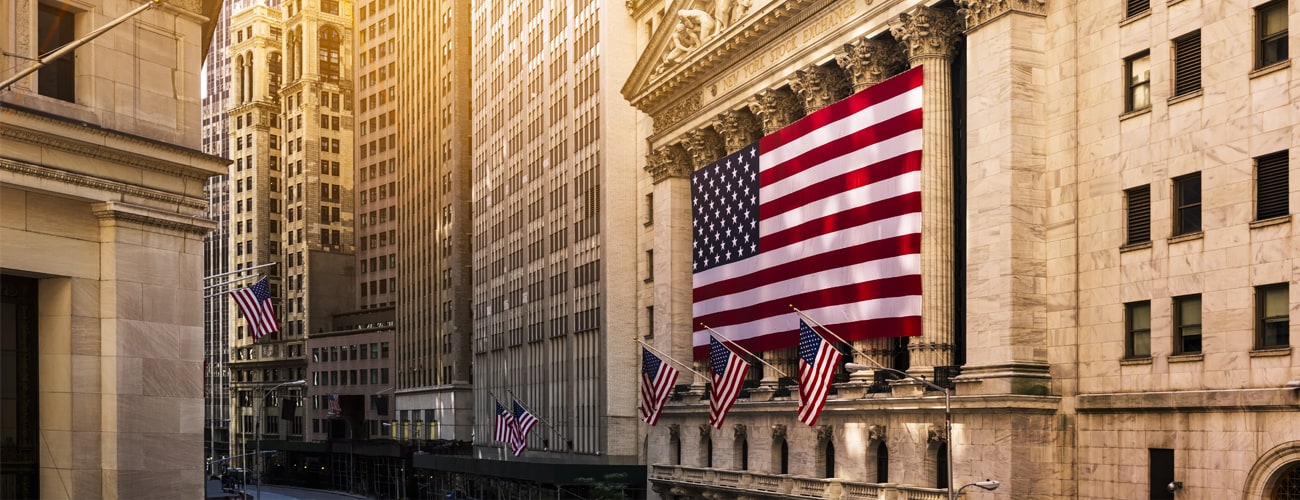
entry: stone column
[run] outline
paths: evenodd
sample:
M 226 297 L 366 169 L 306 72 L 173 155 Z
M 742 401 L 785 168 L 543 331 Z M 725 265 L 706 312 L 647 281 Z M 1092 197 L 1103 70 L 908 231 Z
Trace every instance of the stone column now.
M 690 362 L 692 355 L 692 255 L 691 198 L 689 176 L 693 169 L 689 154 L 680 145 L 672 144 L 655 149 L 647 157 L 646 171 L 651 175 L 653 199 L 653 248 L 655 256 L 653 294 L 655 333 L 652 342 L 657 348 L 683 362 Z M 687 380 L 694 376 L 686 372 Z
M 969 65 L 967 80 L 970 95 L 996 95 L 1002 98 L 969 101 L 967 130 L 978 131 L 967 149 L 968 236 L 967 241 L 967 359 L 962 375 L 956 379 L 963 394 L 1045 394 L 1049 392 L 1046 294 L 1048 289 L 1047 221 L 1046 152 L 1049 106 L 1045 84 L 1046 56 L 1043 40 L 1049 37 L 1044 0 L 959 0 L 967 25 L 968 59 L 983 63 Z
M 919 5 L 891 24 L 891 34 L 903 44 L 912 67 L 924 66 L 922 187 L 923 233 L 922 241 L 923 319 L 922 336 L 912 341 L 909 372 L 917 376 L 933 377 L 933 367 L 952 364 L 953 332 L 953 244 L 953 168 L 951 70 L 950 65 L 961 29 L 961 22 L 954 12 Z
M 907 62 L 902 45 L 891 41 L 875 40 L 864 37 L 854 43 L 846 44 L 835 55 L 838 64 L 848 75 L 854 94 L 905 70 Z M 867 354 L 877 363 L 886 368 L 893 368 L 893 338 L 879 338 L 854 341 L 854 363 L 871 365 L 859 352 Z M 855 382 L 864 383 L 871 383 L 872 371 L 860 371 L 851 374 L 850 379 Z
M 817 65 L 812 65 L 804 69 L 797 71 L 790 83 L 791 88 L 803 101 L 806 112 L 810 114 L 850 95 L 852 91 L 852 87 L 842 71 L 836 68 Z
M 689 172 L 708 165 L 725 155 L 721 139 L 711 126 L 687 132 L 682 140 L 681 145 L 689 155 L 690 161 L 686 170 L 687 212 L 687 221 L 691 220 L 689 205 L 690 201 Z M 702 397 L 707 379 L 699 375 L 694 375 L 694 381 L 691 388 L 692 394 L 698 393 Z M 707 360 L 694 361 L 694 368 L 700 375 L 707 375 L 709 369 Z M 692 241 L 692 236 L 688 225 L 687 243 Z M 690 324 L 688 330 L 693 331 L 698 325 Z M 693 246 L 687 244 L 686 248 L 688 253 Z M 692 304 L 688 304 L 689 312 Z
M 721 112 L 712 122 L 712 126 L 716 130 L 723 140 L 725 150 L 728 154 L 733 153 L 761 138 L 762 134 L 762 128 L 756 116 L 747 108 Z

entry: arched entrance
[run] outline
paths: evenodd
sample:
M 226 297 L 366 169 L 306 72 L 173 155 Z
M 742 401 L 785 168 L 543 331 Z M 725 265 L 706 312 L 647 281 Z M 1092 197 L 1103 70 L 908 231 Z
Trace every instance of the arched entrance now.
M 1250 471 L 1243 487 L 1243 498 L 1247 500 L 1300 500 L 1300 441 L 1291 441 L 1277 446 L 1264 453 L 1256 462 Z

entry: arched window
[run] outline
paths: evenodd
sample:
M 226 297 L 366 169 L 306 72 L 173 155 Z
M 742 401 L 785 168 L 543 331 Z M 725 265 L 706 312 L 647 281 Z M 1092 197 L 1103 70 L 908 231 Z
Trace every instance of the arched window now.
M 832 441 L 828 440 L 825 444 L 823 452 L 824 456 L 824 466 L 823 477 L 828 478 L 832 478 L 836 476 L 835 453 L 835 448 Z
M 1281 470 L 1277 475 L 1270 489 L 1270 494 L 1267 498 L 1274 500 L 1300 500 L 1300 461 L 1292 463 Z
M 701 462 L 703 466 L 709 468 L 713 467 L 713 444 L 710 436 L 707 435 L 702 438 L 703 441 L 701 449 L 703 456 Z
M 324 81 L 338 83 L 341 77 L 340 54 L 340 47 L 343 39 L 338 30 L 328 26 L 321 28 L 318 40 L 318 65 L 319 74 Z
M 680 438 L 674 434 L 670 439 L 669 451 L 672 459 L 671 465 L 681 465 L 681 449 Z
M 243 67 L 245 63 L 243 55 L 241 54 L 236 56 L 233 64 L 234 68 L 234 86 L 235 92 L 234 99 L 236 103 L 241 103 L 245 102 L 244 93 L 244 74 Z
M 273 96 L 277 95 L 282 83 L 283 62 L 280 52 L 271 52 L 268 58 L 268 95 Z
M 876 449 L 876 473 L 874 482 L 879 483 L 885 483 L 889 482 L 889 451 L 886 444 L 883 440 L 878 442 Z
M 747 438 L 743 437 L 738 437 L 734 447 L 735 452 L 734 463 L 738 466 L 739 470 L 748 470 L 748 449 Z
M 773 451 L 772 455 L 773 461 L 773 472 L 777 474 L 788 474 L 789 470 L 788 449 L 786 439 L 780 438 L 773 443 Z
M 943 489 L 948 487 L 948 465 L 947 448 L 948 444 L 945 442 L 940 442 L 937 448 L 937 454 L 935 459 L 936 467 L 935 489 Z

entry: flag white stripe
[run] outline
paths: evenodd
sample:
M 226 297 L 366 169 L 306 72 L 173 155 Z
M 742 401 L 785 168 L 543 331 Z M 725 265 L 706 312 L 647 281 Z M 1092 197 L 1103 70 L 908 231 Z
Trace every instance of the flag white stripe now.
M 922 87 L 918 87 L 863 109 L 839 120 L 822 126 L 771 151 L 764 151 L 760 157 L 760 164 L 770 165 L 784 162 L 803 154 L 810 150 L 834 140 L 886 121 L 897 116 L 922 107 L 923 97 Z
M 759 191 L 759 199 L 766 201 L 775 200 L 821 181 L 843 175 L 848 172 L 870 167 L 886 160 L 921 150 L 923 143 L 923 134 L 919 128 L 853 151 L 838 157 L 821 162 L 812 167 L 761 187 Z M 774 164 L 761 163 L 766 160 L 760 159 L 760 170 L 765 170 L 779 166 Z
M 827 325 L 876 319 L 916 316 L 921 315 L 921 295 L 913 295 L 873 299 L 847 304 L 804 310 L 807 315 L 818 318 Z M 724 336 L 734 341 L 740 341 L 775 333 L 789 332 L 791 323 L 796 324 L 799 318 L 796 313 L 790 312 L 739 324 L 718 326 L 710 325 Z M 708 345 L 709 330 L 692 332 L 694 345 Z
M 798 226 L 804 223 L 863 206 L 867 204 L 891 199 L 904 194 L 921 192 L 921 176 L 919 171 L 912 171 L 850 190 L 839 193 L 795 207 L 783 213 L 763 219 L 759 224 L 760 237 Z
M 807 292 L 903 276 L 916 275 L 920 273 L 921 257 L 915 254 L 906 254 L 804 275 L 754 288 L 693 303 L 693 317 L 699 317 Z

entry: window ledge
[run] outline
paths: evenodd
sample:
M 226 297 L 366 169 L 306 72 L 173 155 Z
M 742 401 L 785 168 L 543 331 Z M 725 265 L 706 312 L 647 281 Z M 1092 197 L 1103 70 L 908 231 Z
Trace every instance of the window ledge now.
M 1130 111 L 1124 113 L 1119 116 L 1120 121 L 1125 121 L 1133 118 L 1139 116 L 1145 115 L 1151 113 L 1151 108 L 1152 107 L 1148 106 L 1141 109 L 1134 110 Z
M 1119 24 L 1121 27 L 1136 22 L 1136 21 L 1150 17 L 1151 11 L 1150 9 L 1147 10 L 1133 16 L 1123 19 Z
M 1173 244 L 1203 239 L 1204 235 L 1203 231 L 1196 231 L 1196 232 L 1173 236 L 1167 239 L 1169 244 Z
M 1256 69 L 1248 73 L 1248 78 L 1252 79 L 1276 72 L 1285 69 L 1289 68 L 1291 64 L 1289 59 Z
M 1186 94 L 1170 97 L 1167 102 L 1171 105 L 1194 99 L 1202 96 L 1204 91 L 1201 89 L 1197 89 L 1197 90 Z
M 1286 224 L 1290 222 L 1290 214 L 1286 215 L 1262 220 L 1252 221 L 1249 226 L 1251 229 L 1255 229 L 1277 225 Z
M 1194 362 L 1203 360 L 1203 353 L 1192 353 L 1188 354 L 1171 355 L 1166 360 L 1170 363 Z
M 1250 351 L 1249 355 L 1253 358 L 1262 357 L 1271 357 L 1290 356 L 1292 352 L 1290 345 L 1285 347 L 1277 347 L 1261 348 Z
M 1149 356 L 1145 357 L 1125 358 L 1120 360 L 1120 365 L 1124 366 L 1149 365 L 1152 364 L 1152 358 Z
M 1140 250 L 1151 249 L 1153 246 L 1153 242 L 1149 241 L 1145 242 L 1126 245 L 1120 247 L 1120 252 L 1123 253 L 1136 251 Z

